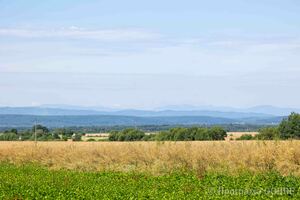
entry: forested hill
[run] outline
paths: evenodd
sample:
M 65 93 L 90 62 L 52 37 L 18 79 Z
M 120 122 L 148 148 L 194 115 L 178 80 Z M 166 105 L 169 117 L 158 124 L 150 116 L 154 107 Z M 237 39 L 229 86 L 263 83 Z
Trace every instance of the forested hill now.
M 124 116 L 100 115 L 88 115 L 84 116 L 80 115 L 66 116 L 58 115 L 60 116 L 51 116 L 29 115 L 0 115 L 0 127 L 31 127 L 34 123 L 42 124 L 48 127 L 59 127 L 82 126 L 102 126 L 125 125 L 129 126 L 150 125 L 173 125 L 180 124 L 184 125 L 201 124 L 206 124 L 210 125 L 215 124 L 232 124 L 237 123 L 241 124 L 245 123 L 254 124 L 276 124 L 280 122 L 283 117 L 271 117 L 259 118 L 253 117 L 249 118 L 233 119 L 216 117 L 202 116 L 173 116 L 151 117 Z

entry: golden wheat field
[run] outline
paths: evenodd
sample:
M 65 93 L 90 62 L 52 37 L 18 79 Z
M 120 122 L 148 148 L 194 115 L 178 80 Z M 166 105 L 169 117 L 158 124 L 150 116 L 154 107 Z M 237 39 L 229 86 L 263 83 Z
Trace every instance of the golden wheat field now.
M 176 170 L 192 170 L 200 175 L 210 171 L 218 171 L 232 173 L 238 172 L 242 170 L 249 170 L 255 172 L 259 172 L 275 170 L 284 175 L 292 174 L 300 177 L 300 141 L 210 141 L 204 142 L 197 142 L 39 142 L 36 144 L 33 142 L 0 142 L 0 161 L 14 163 L 14 164 L 35 163 L 54 169 L 73 169 L 87 171 L 134 171 L 151 173 L 157 175 L 162 174 Z

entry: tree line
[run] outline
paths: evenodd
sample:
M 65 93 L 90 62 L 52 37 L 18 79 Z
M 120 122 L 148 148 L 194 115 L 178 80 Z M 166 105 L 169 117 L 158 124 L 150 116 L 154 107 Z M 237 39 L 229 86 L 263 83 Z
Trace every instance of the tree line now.
M 194 124 L 192 125 L 188 124 L 184 124 L 170 125 L 164 124 L 166 125 L 148 125 L 128 126 L 122 125 L 92 126 L 68 126 L 67 129 L 78 133 L 107 133 L 111 131 L 117 130 L 120 131 L 129 128 L 135 128 L 141 130 L 145 132 L 156 132 L 170 130 L 168 129 L 179 127 L 189 128 L 194 127 L 213 127 L 213 125 L 208 124 L 202 125 L 204 124 Z M 218 127 L 219 126 L 226 130 L 230 132 L 245 131 L 249 131 L 254 132 L 266 126 L 267 125 L 257 124 L 218 124 Z M 2 132 L 7 131 L 12 129 L 12 127 L 0 127 L 0 132 Z M 19 127 L 16 129 L 20 132 L 28 130 L 28 127 Z M 48 127 L 49 131 L 51 132 L 59 128 L 57 127 Z
M 160 131 L 154 134 L 146 134 L 143 130 L 132 128 L 128 128 L 111 131 L 108 140 L 111 141 L 195 141 L 208 140 L 206 141 L 215 140 L 224 140 L 227 135 L 225 128 L 213 126 L 215 127 L 181 127 L 169 128 L 169 129 Z M 30 140 L 47 141 L 58 140 L 64 141 L 71 139 L 74 141 L 80 141 L 83 133 L 77 132 L 69 128 L 58 128 L 50 130 L 46 127 L 41 125 L 34 125 L 31 129 L 20 131 L 13 129 L 7 130 L 0 134 L 0 141 L 12 141 L 21 140 L 21 141 Z M 256 136 L 248 135 L 244 135 L 237 139 L 239 140 L 272 140 L 279 139 L 283 140 L 290 139 L 300 139 L 300 114 L 295 113 L 291 113 L 287 118 L 283 120 L 278 126 L 261 128 Z
M 140 130 L 130 128 L 119 131 L 113 131 L 110 133 L 109 140 L 112 141 L 199 141 L 203 140 L 207 141 L 214 140 L 224 140 L 227 135 L 225 129 L 218 127 L 192 127 L 188 128 L 184 127 L 178 127 L 176 128 L 172 128 L 168 130 L 162 131 L 155 134 L 146 134 Z M 291 113 L 287 118 L 282 120 L 282 121 L 278 126 L 266 127 L 259 129 L 259 134 L 254 136 L 250 135 L 244 135 L 236 140 L 273 140 L 300 139 L 300 114 L 295 113 Z
M 81 134 L 75 132 L 70 129 L 65 128 L 61 128 L 55 129 L 51 131 L 46 127 L 42 125 L 35 125 L 29 130 L 19 131 L 16 129 L 12 129 L 4 131 L 4 133 L 0 134 L 0 141 L 18 141 L 16 140 L 23 141 L 35 141 L 33 140 L 42 141 L 66 141 L 69 139 L 73 139 L 71 140 L 77 141 L 81 140 Z
M 204 128 L 202 127 L 194 127 L 188 128 L 179 127 L 175 128 L 172 128 L 168 130 L 159 132 L 154 134 L 146 134 L 143 131 L 135 129 L 127 129 L 120 131 L 112 131 L 109 136 L 109 141 L 185 141 L 208 140 L 224 140 L 226 136 L 226 132 L 223 128 L 219 127 Z
M 244 135 L 237 139 L 239 140 L 256 140 L 254 139 L 263 140 L 277 140 L 296 139 L 300 139 L 300 114 L 295 113 L 293 112 L 277 126 L 273 127 L 266 127 L 259 130 L 259 134 L 255 135 L 256 136 L 248 135 Z

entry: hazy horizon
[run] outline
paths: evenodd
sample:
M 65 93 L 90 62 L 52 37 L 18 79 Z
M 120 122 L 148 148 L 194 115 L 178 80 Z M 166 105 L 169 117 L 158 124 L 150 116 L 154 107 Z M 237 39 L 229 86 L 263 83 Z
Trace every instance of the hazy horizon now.
M 146 109 L 172 105 L 214 106 L 244 108 L 262 105 L 270 105 L 279 107 L 300 108 L 300 65 L 300 2 L 293 0 L 265 0 L 243 1 L 234 0 L 224 1 L 159 1 L 143 2 L 135 0 L 123 1 L 111 1 L 81 0 L 77 1 L 63 0 L 42 1 L 0 0 L 0 106 L 30 106 L 50 104 Z
M 235 106 L 209 105 L 203 105 L 181 104 L 172 104 L 174 105 L 169 104 L 157 106 L 149 107 L 124 107 L 120 105 L 114 105 L 110 106 L 104 105 L 87 105 L 65 104 L 34 104 L 30 105 L 0 105 L 0 108 L 35 108 L 56 109 L 77 110 L 104 111 L 110 112 L 117 111 L 133 110 L 146 111 L 205 111 L 228 112 L 247 112 L 251 113 L 252 111 L 259 112 L 256 110 L 274 111 L 283 110 L 290 112 L 297 112 L 300 108 L 296 107 L 285 107 L 270 105 L 259 105 L 240 107 Z M 261 112 L 263 115 L 263 111 Z

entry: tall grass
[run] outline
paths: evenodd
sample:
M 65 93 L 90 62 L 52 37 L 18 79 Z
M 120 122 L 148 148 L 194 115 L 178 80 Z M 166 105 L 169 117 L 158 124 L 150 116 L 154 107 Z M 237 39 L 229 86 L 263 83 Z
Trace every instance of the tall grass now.
M 32 142 L 0 142 L 0 161 L 16 164 L 35 163 L 54 169 L 73 169 L 85 171 L 120 171 L 125 172 L 130 171 L 145 172 L 157 175 L 179 170 L 195 171 L 198 175 L 202 175 L 206 172 L 216 171 L 220 172 L 235 173 L 246 170 L 254 172 L 277 171 L 283 175 L 290 174 L 300 176 L 300 141 L 209 141 L 207 142 L 40 142 L 36 145 Z

